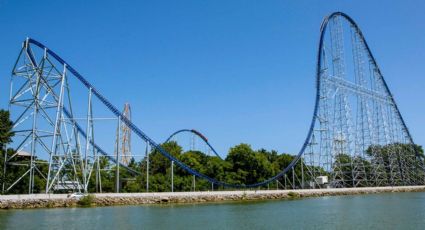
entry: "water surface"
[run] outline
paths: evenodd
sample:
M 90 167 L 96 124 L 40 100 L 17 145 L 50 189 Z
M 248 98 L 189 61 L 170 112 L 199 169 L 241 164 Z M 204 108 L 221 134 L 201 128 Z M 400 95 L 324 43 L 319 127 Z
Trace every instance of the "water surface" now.
M 20 210 L 0 210 L 0 229 L 153 229 L 425 229 L 425 193 L 391 193 L 385 194 L 311 198 L 296 200 L 203 204 L 132 206 L 124 206 L 93 208 L 75 208 Z

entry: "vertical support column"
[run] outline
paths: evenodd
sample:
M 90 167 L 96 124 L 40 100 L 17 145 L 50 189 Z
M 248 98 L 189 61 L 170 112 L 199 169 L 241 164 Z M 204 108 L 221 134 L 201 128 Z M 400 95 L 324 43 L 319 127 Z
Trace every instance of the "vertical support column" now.
M 86 138 L 86 146 L 84 154 L 84 162 L 82 170 L 84 186 L 84 192 L 87 193 L 88 191 L 88 186 L 90 178 L 89 172 L 88 165 L 89 164 L 88 157 L 90 146 L 91 139 L 90 137 L 92 133 L 92 88 L 89 88 L 88 102 L 87 113 L 87 117 Z
M 97 156 L 97 161 L 96 165 L 97 163 L 96 172 L 96 192 L 98 192 L 102 193 L 101 177 L 100 164 L 100 158 L 101 157 Z
M 174 192 L 174 161 L 171 161 L 171 192 Z
M 99 175 L 98 173 L 99 177 L 99 192 L 102 193 L 103 192 L 102 189 L 102 182 L 101 175 L 100 164 L 100 160 L 98 156 L 99 168 L 98 167 Z
M 294 190 L 295 188 L 295 171 L 293 166 L 292 168 L 292 186 Z
M 149 145 L 147 141 L 146 143 L 146 149 L 145 153 L 146 161 L 146 192 L 149 192 Z
M 36 133 L 37 127 L 37 120 L 39 108 L 39 103 L 40 83 L 40 78 L 42 77 L 41 73 L 37 73 L 36 81 L 36 85 L 34 95 L 34 101 L 35 99 L 34 105 L 33 116 L 32 133 L 31 152 L 29 170 L 30 175 L 29 176 L 29 182 L 28 193 L 31 194 L 33 190 L 32 191 L 33 186 L 34 174 L 33 165 L 34 167 L 34 157 L 36 153 L 36 143 L 38 138 Z M 28 40 L 26 43 L 26 49 L 28 49 Z M 35 67 L 37 69 L 34 71 L 38 72 L 39 71 L 37 67 Z M 36 63 L 32 63 L 33 67 Z
M 86 190 L 88 191 L 88 185 L 90 180 L 91 174 L 93 171 L 94 170 L 96 171 L 96 176 L 100 180 L 100 172 L 99 159 L 98 150 L 97 152 L 94 146 L 95 140 L 95 138 L 93 112 L 93 107 L 91 97 L 92 99 L 92 89 L 90 89 L 90 105 L 89 109 L 90 113 L 90 127 L 91 135 L 90 142 L 89 142 L 92 149 L 92 151 L 91 153 L 93 157 L 93 166 L 91 167 L 90 167 L 88 176 L 87 181 L 88 181 Z M 94 168 L 95 165 L 94 164 L 97 163 L 97 167 L 96 170 Z M 98 184 L 96 184 L 96 191 L 99 191 L 97 190 L 98 188 Z
M 45 193 L 49 193 L 49 191 L 54 182 L 55 178 L 53 178 L 53 180 L 50 184 L 51 174 L 53 173 L 52 170 L 53 156 L 56 155 L 57 149 L 57 138 L 60 133 L 61 127 L 60 129 L 61 124 L 60 123 L 62 114 L 63 104 L 64 84 L 65 86 L 66 70 L 67 66 L 68 65 L 64 64 L 63 74 L 62 75 L 60 92 L 59 97 L 57 104 L 56 118 L 53 135 L 52 145 L 50 154 L 49 159 L 49 165 Z
M 196 189 L 196 177 L 197 176 L 193 175 L 193 190 L 195 193 Z
M 303 157 L 301 157 L 301 162 L 300 160 L 301 164 L 301 178 L 302 176 L 301 184 L 301 188 L 304 189 L 304 168 L 303 163 L 304 165 L 303 161 Z
M 99 169 L 98 165 L 99 161 L 97 159 L 96 164 L 96 168 L 95 183 L 95 192 L 98 193 L 99 191 L 98 187 L 99 183 L 99 177 L 98 172 L 99 172 L 98 168 Z
M 99 188 L 98 190 L 99 186 L 98 188 L 99 182 L 98 167 L 98 162 L 95 158 L 95 167 L 96 165 L 95 174 L 95 193 L 99 193 Z
M 121 116 L 119 116 L 118 119 L 118 127 L 116 149 L 117 147 L 116 162 L 116 193 L 119 193 L 119 185 L 120 181 L 119 176 L 119 171 L 120 153 L 119 145 L 120 135 L 120 131 L 119 127 L 121 127 Z

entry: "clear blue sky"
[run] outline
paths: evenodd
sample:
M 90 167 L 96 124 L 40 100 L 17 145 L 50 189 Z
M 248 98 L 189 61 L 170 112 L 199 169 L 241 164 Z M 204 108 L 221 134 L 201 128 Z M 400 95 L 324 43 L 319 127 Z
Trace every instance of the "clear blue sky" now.
M 220 152 L 227 152 L 227 148 L 242 142 L 250 143 L 255 148 L 275 149 L 281 152 L 297 152 L 306 136 L 313 109 L 315 91 L 314 84 L 315 63 L 320 24 L 324 16 L 334 11 L 344 11 L 357 22 L 364 33 L 416 142 L 423 145 L 425 141 L 425 1 L 392 1 L 386 4 L 382 1 L 263 1 L 199 1 L 92 1 L 66 0 L 36 1 L 0 0 L 0 108 L 7 108 L 10 73 L 22 42 L 28 35 L 44 43 L 70 63 L 120 109 L 125 102 L 130 102 L 133 110 L 133 121 L 155 140 L 162 141 L 172 132 L 181 128 L 196 128 L 205 134 Z

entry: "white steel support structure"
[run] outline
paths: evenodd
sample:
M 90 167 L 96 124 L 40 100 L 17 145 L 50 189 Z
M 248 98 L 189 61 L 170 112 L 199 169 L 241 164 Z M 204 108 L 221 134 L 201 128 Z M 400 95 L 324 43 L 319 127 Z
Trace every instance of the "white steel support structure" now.
M 303 157 L 308 170 L 304 170 L 314 187 L 325 187 L 316 181 L 316 176 L 327 176 L 331 179 L 328 186 L 335 187 L 395 186 L 422 184 L 425 176 L 423 172 L 424 168 L 423 156 L 418 153 L 392 95 L 360 30 L 353 20 L 343 13 L 337 12 L 324 19 L 321 29 L 317 68 L 317 92 L 315 114 L 315 124 L 309 137 Z
M 94 145 L 94 132 L 91 88 L 88 92 L 89 100 L 87 108 L 87 125 L 85 134 L 73 116 L 73 112 L 67 68 L 66 64 L 59 64 L 55 58 L 51 58 L 45 48 L 43 53 L 34 52 L 27 41 L 23 45 L 12 72 L 9 105 L 14 124 L 13 130 L 16 134 L 14 138 L 14 145 L 15 153 L 11 155 L 5 155 L 4 169 L 7 174 L 7 168 L 14 167 L 26 168 L 21 175 L 8 182 L 3 181 L 3 192 L 7 193 L 21 183 L 28 183 L 28 193 L 50 193 L 56 190 L 64 189 L 88 192 L 90 178 L 94 169 L 94 164 L 98 159 L 97 151 Z M 35 192 L 35 181 L 43 184 L 43 188 L 38 187 Z

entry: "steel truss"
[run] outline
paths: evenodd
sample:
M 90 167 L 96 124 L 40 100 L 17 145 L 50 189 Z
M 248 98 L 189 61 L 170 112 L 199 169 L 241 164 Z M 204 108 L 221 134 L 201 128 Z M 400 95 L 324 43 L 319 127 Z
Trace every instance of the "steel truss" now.
M 321 36 L 318 60 L 317 78 L 318 98 L 316 103 L 317 111 L 315 118 L 317 122 L 314 126 L 312 134 L 308 139 L 309 153 L 303 155 L 310 173 L 314 179 L 318 175 L 329 175 L 331 179 L 330 186 L 335 187 L 391 186 L 402 185 L 416 185 L 424 183 L 423 158 L 416 151 L 413 141 L 394 100 L 361 32 L 353 20 L 343 13 L 335 13 L 325 19 L 321 29 Z M 325 169 L 326 172 L 318 172 L 318 169 Z M 318 188 L 324 185 L 316 184 Z
M 129 164 L 132 157 L 131 142 L 131 131 L 129 127 L 124 123 L 121 123 L 120 126 L 117 131 L 117 140 L 116 139 L 118 150 L 116 147 L 115 151 L 115 155 L 121 155 L 120 158 L 121 159 L 120 163 L 127 165 Z M 131 120 L 131 108 L 129 103 L 125 103 L 123 111 L 123 116 L 125 116 L 130 122 Z M 119 135 L 118 133 L 119 131 L 120 133 Z
M 87 192 L 91 175 L 95 172 L 99 172 L 99 168 L 95 169 L 96 161 L 98 167 L 99 152 L 94 143 L 94 121 L 92 105 L 92 93 L 90 88 L 88 92 L 88 97 L 86 132 L 74 119 L 70 93 L 70 87 L 68 83 L 68 73 L 66 64 L 58 63 L 55 57 L 51 58 L 46 49 L 40 57 L 33 51 L 27 39 L 23 44 L 22 48 L 12 72 L 10 96 L 10 107 L 16 118 L 13 128 L 17 134 L 13 141 L 16 146 L 16 153 L 6 157 L 6 173 L 8 166 L 15 165 L 17 158 L 29 153 L 28 163 L 19 165 L 28 168 L 22 175 L 10 184 L 3 186 L 3 192 L 7 192 L 24 179 L 28 177 L 29 183 L 28 193 L 34 193 L 34 174 L 39 174 L 45 181 L 45 192 L 64 189 L 70 189 Z M 45 175 L 40 168 L 44 165 L 49 165 Z

